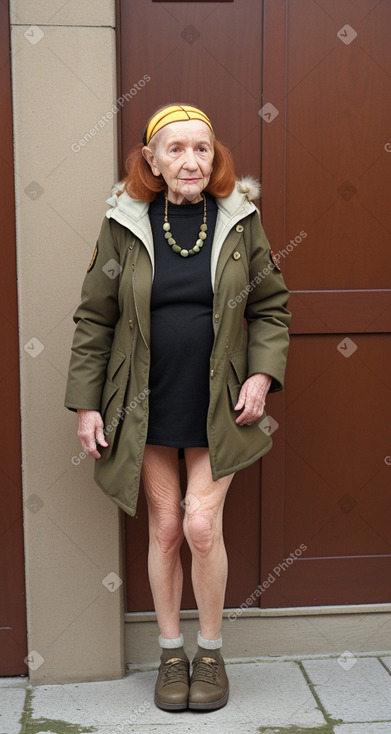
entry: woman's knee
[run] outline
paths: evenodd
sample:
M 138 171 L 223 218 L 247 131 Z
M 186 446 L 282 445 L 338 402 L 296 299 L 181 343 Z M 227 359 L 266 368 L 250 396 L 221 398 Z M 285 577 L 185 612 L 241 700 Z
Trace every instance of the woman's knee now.
M 182 513 L 180 505 L 180 495 L 176 488 L 162 485 L 158 485 L 153 488 L 150 487 L 146 493 L 149 519 L 149 526 L 150 540 L 156 542 L 160 550 L 164 553 L 175 552 L 183 541 L 183 532 Z
M 159 548 L 162 553 L 176 552 L 180 546 L 184 538 L 182 520 L 179 514 L 175 511 L 166 510 L 164 512 L 160 512 L 155 515 L 152 520 L 150 532 L 153 536 L 153 540 L 158 543 Z
M 184 533 L 191 550 L 203 555 L 207 555 L 211 550 L 215 537 L 215 519 L 214 514 L 210 511 L 197 511 L 193 512 L 186 512 L 183 525 Z

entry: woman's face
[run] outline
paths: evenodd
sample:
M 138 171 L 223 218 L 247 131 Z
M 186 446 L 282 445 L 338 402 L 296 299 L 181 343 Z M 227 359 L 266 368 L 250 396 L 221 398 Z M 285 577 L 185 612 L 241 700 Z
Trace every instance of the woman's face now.
M 162 175 L 168 187 L 168 197 L 171 202 L 179 204 L 186 200 L 195 203 L 202 199 L 201 193 L 209 183 L 214 155 L 213 140 L 212 132 L 206 123 L 196 120 L 170 123 L 161 129 L 151 140 L 149 146 L 143 148 L 143 154 L 149 164 L 154 175 Z

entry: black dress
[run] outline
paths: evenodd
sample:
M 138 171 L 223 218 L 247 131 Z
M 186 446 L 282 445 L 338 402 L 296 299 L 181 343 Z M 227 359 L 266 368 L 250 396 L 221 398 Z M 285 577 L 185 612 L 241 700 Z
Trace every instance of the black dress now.
M 147 443 L 175 447 L 208 446 L 206 430 L 206 424 L 209 399 L 209 361 L 214 339 L 212 314 L 213 298 L 211 279 L 210 258 L 217 213 L 216 201 L 207 194 L 207 238 L 200 252 L 186 258 L 172 251 L 165 238 L 162 226 L 164 222 L 164 195 L 160 194 L 155 201 L 150 204 L 149 213 L 154 243 L 155 269 L 151 298 L 151 361 L 149 387 L 149 418 Z M 194 204 L 176 205 L 168 203 L 168 219 L 173 237 L 182 248 L 191 249 L 197 240 L 203 218 L 203 202 Z

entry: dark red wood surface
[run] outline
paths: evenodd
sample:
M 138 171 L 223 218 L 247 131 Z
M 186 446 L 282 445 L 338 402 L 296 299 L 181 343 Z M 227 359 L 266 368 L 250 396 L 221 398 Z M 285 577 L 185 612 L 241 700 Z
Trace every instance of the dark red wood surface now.
M 24 570 L 22 492 L 21 467 L 19 359 L 16 277 L 15 209 L 10 60 L 9 16 L 7 3 L 0 3 L 0 176 L 0 217 L 3 253 L 0 275 L 0 323 L 2 354 L 0 366 L 0 399 L 3 416 L 0 467 L 0 676 L 24 674 L 27 670 L 24 660 L 27 654 Z
M 272 452 L 254 467 L 238 474 L 229 492 L 225 512 L 225 534 L 230 567 L 226 606 L 240 606 L 252 592 L 270 578 L 255 606 L 272 607 L 382 602 L 390 599 L 391 544 L 388 539 L 391 436 L 389 425 L 390 402 L 391 248 L 390 168 L 391 66 L 389 51 L 390 4 L 369 0 L 294 0 L 237 0 L 233 3 L 146 3 L 135 1 L 121 4 L 121 93 L 147 74 L 151 79 L 124 108 L 122 115 L 122 161 L 130 147 L 139 140 L 145 120 L 158 105 L 177 100 L 196 103 L 212 117 L 217 135 L 233 150 L 238 175 L 250 173 L 263 181 L 261 208 L 264 227 L 291 291 L 292 337 L 285 391 L 268 398 L 268 411 L 278 424 Z M 146 568 L 147 530 L 145 506 L 141 499 L 138 520 L 126 519 L 128 611 L 153 609 Z M 184 550 L 185 572 L 184 608 L 195 605 L 189 584 L 190 570 L 188 552 Z M 259 110 L 268 103 L 279 113 L 263 122 Z M 290 564 L 285 560 L 301 546 L 307 549 Z
M 263 580 L 276 568 L 276 578 L 262 596 L 262 607 L 390 602 L 391 590 L 391 543 L 389 534 L 391 470 L 390 398 L 391 318 L 391 249 L 390 170 L 391 60 L 389 52 L 390 5 L 366 0 L 355 3 L 321 0 L 317 3 L 264 0 L 264 97 L 280 111 L 272 123 L 263 125 L 263 219 L 275 251 L 281 253 L 280 262 L 291 294 L 292 339 L 284 394 L 270 397 L 268 410 L 279 424 L 280 441 L 263 462 L 262 516 L 269 519 L 262 526 L 261 576 Z M 283 560 L 303 544 L 307 550 L 287 568 Z
M 233 153 L 238 175 L 251 174 L 260 180 L 261 168 L 261 119 L 258 113 L 261 104 L 262 22 L 262 3 L 257 0 L 241 0 L 233 3 L 149 3 L 138 1 L 121 3 L 121 90 L 122 94 L 147 74 L 151 79 L 123 108 L 121 129 L 122 145 L 122 165 L 128 151 L 140 138 L 145 122 L 158 106 L 173 101 L 190 102 L 205 110 L 213 122 L 216 136 L 229 146 Z M 260 575 L 260 531 L 261 465 L 258 461 L 253 467 L 238 474 L 229 490 L 224 513 L 224 531 L 229 564 L 226 605 L 235 606 L 248 596 L 258 584 Z M 147 572 L 148 533 L 146 503 L 141 490 L 136 519 L 126 517 L 127 595 L 127 611 L 152 610 L 153 606 Z M 182 550 L 184 569 L 183 608 L 195 608 L 190 578 L 190 554 L 185 540 Z

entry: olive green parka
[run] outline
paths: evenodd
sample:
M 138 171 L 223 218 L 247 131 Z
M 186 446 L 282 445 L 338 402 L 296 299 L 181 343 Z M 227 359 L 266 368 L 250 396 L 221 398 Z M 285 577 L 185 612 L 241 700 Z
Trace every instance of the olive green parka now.
M 110 207 L 105 216 L 95 250 L 82 286 L 82 300 L 74 315 L 76 326 L 69 369 L 65 406 L 71 410 L 92 409 L 101 412 L 108 448 L 99 448 L 103 456 L 95 462 L 95 481 L 116 504 L 132 516 L 136 511 L 141 467 L 147 434 L 150 352 L 150 303 L 154 266 L 154 250 L 148 214 L 149 203 L 131 199 L 125 191 L 106 200 Z M 250 426 L 239 426 L 234 422 L 238 414 L 234 409 L 242 383 L 254 373 L 266 373 L 272 376 L 271 392 L 282 389 L 289 341 L 288 330 L 290 314 L 286 307 L 289 293 L 273 257 L 260 220 L 259 211 L 251 201 L 258 193 L 252 179 L 242 179 L 228 198 L 216 200 L 218 212 L 211 254 L 211 278 L 214 293 L 213 314 L 214 342 L 210 358 L 209 373 L 210 394 L 207 421 L 207 432 L 212 475 L 214 480 L 248 466 L 268 451 L 273 446 L 264 417 Z

